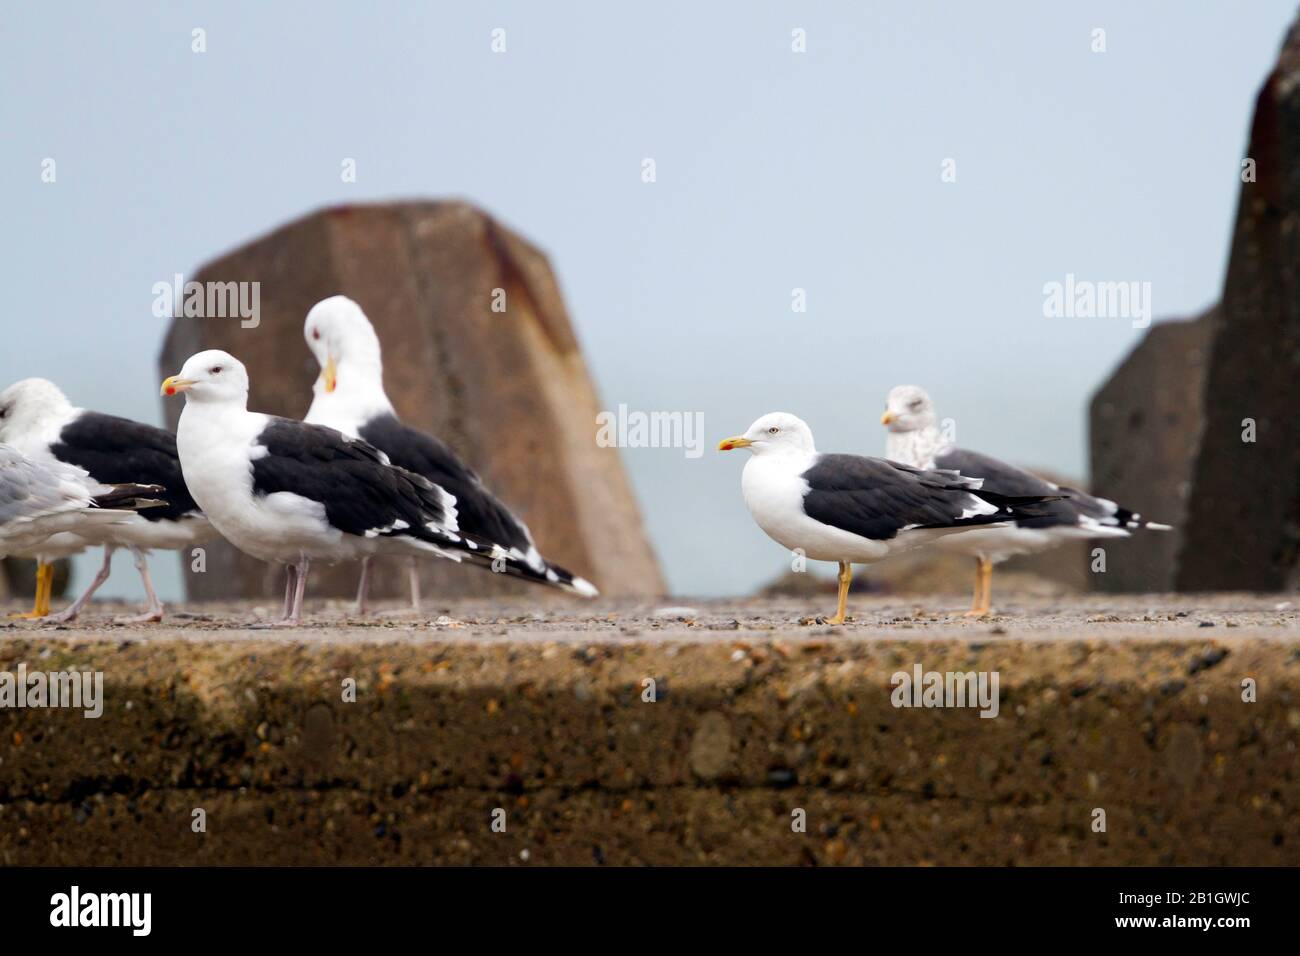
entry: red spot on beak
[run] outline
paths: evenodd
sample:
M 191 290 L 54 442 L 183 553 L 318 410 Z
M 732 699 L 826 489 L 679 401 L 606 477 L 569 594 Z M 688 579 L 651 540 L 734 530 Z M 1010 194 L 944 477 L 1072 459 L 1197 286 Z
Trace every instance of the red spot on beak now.
M 166 391 L 168 396 L 173 396 L 177 393 L 174 387 L 168 387 Z

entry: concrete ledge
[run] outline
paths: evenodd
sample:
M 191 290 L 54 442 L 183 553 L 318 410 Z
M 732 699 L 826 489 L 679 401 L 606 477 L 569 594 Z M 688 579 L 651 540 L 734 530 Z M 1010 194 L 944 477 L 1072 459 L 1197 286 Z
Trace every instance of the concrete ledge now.
M 6 864 L 619 863 L 1124 864 L 1293 864 L 1300 861 L 1300 643 L 1295 614 L 1252 606 L 1216 611 L 1215 630 L 1173 608 L 1162 622 L 1135 603 L 1080 606 L 1073 632 L 1041 610 L 1025 619 L 973 625 L 882 606 L 848 629 L 800 628 L 776 605 L 740 622 L 715 605 L 690 622 L 663 621 L 632 609 L 608 617 L 491 618 L 465 627 L 340 625 L 285 633 L 251 632 L 204 620 L 160 631 L 10 629 L 0 639 L 0 669 L 103 671 L 105 714 L 95 721 L 64 709 L 0 710 L 0 861 Z M 973 708 L 899 709 L 891 704 L 891 675 L 920 663 L 925 671 L 998 672 L 1000 715 L 983 720 Z M 195 807 L 206 811 L 207 833 L 190 830 Z M 1257 702 L 1242 702 L 1242 679 L 1256 681 Z M 791 813 L 806 810 L 806 833 L 791 832 Z M 505 810 L 506 833 L 491 830 L 494 809 Z M 642 700 L 646 678 L 655 680 L 656 702 Z M 1092 831 L 1097 808 L 1106 813 L 1106 833 Z M 356 702 L 341 699 L 348 679 L 356 681 Z

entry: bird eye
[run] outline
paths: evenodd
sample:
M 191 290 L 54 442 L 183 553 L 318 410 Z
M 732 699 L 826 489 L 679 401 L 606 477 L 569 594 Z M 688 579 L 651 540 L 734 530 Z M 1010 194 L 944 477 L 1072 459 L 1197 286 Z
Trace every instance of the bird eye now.
M 312 334 L 313 339 L 318 341 L 321 337 L 318 329 L 313 329 Z
M 775 434 L 779 432 L 779 427 L 773 426 L 768 429 L 769 434 Z
M 209 370 L 210 374 L 220 374 L 222 371 L 222 366 L 216 366 Z
M 921 400 L 918 399 L 913 401 L 909 404 L 909 408 L 914 411 L 921 409 L 922 404 Z

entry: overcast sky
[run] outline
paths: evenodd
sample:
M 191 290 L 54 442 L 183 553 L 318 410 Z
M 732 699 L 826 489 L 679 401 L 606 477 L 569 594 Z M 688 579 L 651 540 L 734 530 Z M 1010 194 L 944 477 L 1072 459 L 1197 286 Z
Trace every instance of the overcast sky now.
M 1086 479 L 1086 406 L 1091 393 L 1142 334 L 1128 317 L 1044 318 L 1044 284 L 1066 279 L 1149 282 L 1154 317 L 1188 317 L 1214 302 L 1221 286 L 1253 100 L 1296 9 L 1283 1 L 1177 3 L 738 3 L 721 3 L 268 4 L 32 4 L 7 8 L 0 29 L 0 163 L 6 243 L 0 267 L 7 293 L 0 384 L 38 374 L 58 381 L 77 404 L 160 423 L 156 362 L 165 324 L 151 315 L 151 287 L 308 211 L 332 203 L 418 197 L 471 199 L 550 252 L 605 407 L 702 413 L 709 450 L 692 459 L 680 449 L 625 451 L 644 515 L 671 585 L 681 594 L 743 593 L 786 570 L 787 556 L 752 524 L 739 495 L 743 453 L 716 454 L 711 447 L 767 411 L 792 411 L 810 422 L 821 450 L 880 454 L 883 394 L 901 381 L 926 385 L 965 446 Z M 129 560 L 120 556 L 107 595 L 140 594 Z M 176 561 L 158 559 L 164 598 L 179 595 Z M 341 182 L 340 163 L 356 158 L 357 182 Z M 206 53 L 191 51 L 194 28 L 206 30 Z M 506 53 L 491 51 L 493 29 L 505 29 Z M 793 289 L 806 289 L 807 312 L 792 310 Z M 41 182 L 44 159 L 56 160 L 56 182 Z M 793 30 L 806 31 L 806 53 L 792 52 Z M 656 182 L 642 182 L 643 159 L 655 160 Z M 79 585 L 92 571 L 93 556 L 78 564 Z

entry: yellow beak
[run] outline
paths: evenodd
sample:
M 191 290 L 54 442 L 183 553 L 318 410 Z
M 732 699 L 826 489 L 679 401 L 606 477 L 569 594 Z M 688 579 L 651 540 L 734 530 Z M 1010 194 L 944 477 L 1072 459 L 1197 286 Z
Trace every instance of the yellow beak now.
M 718 446 L 718 451 L 724 451 L 751 446 L 752 442 L 748 439 L 742 436 L 734 436 L 721 441 Z
M 179 376 L 172 376 L 164 380 L 161 387 L 161 395 L 166 396 L 173 396 L 177 394 L 188 390 L 194 386 L 196 382 L 192 380 L 180 378 Z
M 335 361 L 331 355 L 322 371 L 322 375 L 325 383 L 325 389 L 327 393 L 332 393 L 336 390 L 337 384 L 337 366 Z
M 896 417 L 892 411 L 886 410 L 882 415 L 880 420 L 882 425 L 888 425 L 895 421 Z

